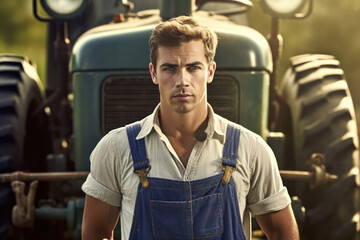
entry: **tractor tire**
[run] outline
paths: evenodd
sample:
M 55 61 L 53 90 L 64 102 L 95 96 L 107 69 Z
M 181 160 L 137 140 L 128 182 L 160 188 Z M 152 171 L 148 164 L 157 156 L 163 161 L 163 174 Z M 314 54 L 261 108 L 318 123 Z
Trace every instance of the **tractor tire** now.
M 279 89 L 279 93 L 286 105 L 282 109 L 276 131 L 283 131 L 287 137 L 286 157 L 290 163 L 286 166 L 294 170 L 308 170 L 308 163 L 313 153 L 322 153 L 325 157 L 325 165 L 327 172 L 338 176 L 339 180 L 319 189 L 314 189 L 304 182 L 295 182 L 289 187 L 290 194 L 299 196 L 306 210 L 306 219 L 302 230 L 304 239 L 328 240 L 333 239 L 346 240 L 360 239 L 358 234 L 360 196 L 359 185 L 359 159 L 357 123 L 355 117 L 353 102 L 345 79 L 343 70 L 339 68 L 339 61 L 329 55 L 313 55 L 308 54 L 294 57 L 290 59 L 291 66 L 285 74 Z
M 39 108 L 44 102 L 41 90 L 42 86 L 34 66 L 30 61 L 22 57 L 8 56 L 0 55 L 0 173 L 6 173 L 16 171 L 42 171 L 46 170 L 46 156 L 51 148 L 51 137 L 49 134 L 49 124 L 46 113 Z M 15 202 L 14 195 L 9 183 L 0 183 L 0 239 L 5 239 L 14 234 L 11 225 L 11 210 Z

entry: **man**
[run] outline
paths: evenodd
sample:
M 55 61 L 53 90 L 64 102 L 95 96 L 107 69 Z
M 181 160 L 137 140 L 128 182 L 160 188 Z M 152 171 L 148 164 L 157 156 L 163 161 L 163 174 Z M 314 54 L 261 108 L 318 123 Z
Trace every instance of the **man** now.
M 151 62 L 149 68 L 153 82 L 158 85 L 160 94 L 160 104 L 151 115 L 140 121 L 129 126 L 111 131 L 98 143 L 91 156 L 91 172 L 82 188 L 87 193 L 83 221 L 83 239 L 100 239 L 113 237 L 113 230 L 120 214 L 122 239 L 223 239 L 227 240 L 251 238 L 250 212 L 254 215 L 268 239 L 298 239 L 298 230 L 293 215 L 287 190 L 282 184 L 273 153 L 263 140 L 256 134 L 215 114 L 207 101 L 207 84 L 212 82 L 216 67 L 214 58 L 217 41 L 215 33 L 200 24 L 192 18 L 182 16 L 160 24 L 155 28 L 149 41 Z

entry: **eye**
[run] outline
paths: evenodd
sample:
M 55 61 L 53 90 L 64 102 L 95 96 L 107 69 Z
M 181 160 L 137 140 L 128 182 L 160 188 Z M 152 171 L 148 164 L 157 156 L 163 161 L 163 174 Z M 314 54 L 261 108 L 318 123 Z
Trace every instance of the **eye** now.
M 189 66 L 188 69 L 191 71 L 193 71 L 201 69 L 200 67 L 196 65 L 191 65 L 193 66 Z
M 175 71 L 175 67 L 169 66 L 165 67 L 162 69 L 164 71 L 171 72 Z

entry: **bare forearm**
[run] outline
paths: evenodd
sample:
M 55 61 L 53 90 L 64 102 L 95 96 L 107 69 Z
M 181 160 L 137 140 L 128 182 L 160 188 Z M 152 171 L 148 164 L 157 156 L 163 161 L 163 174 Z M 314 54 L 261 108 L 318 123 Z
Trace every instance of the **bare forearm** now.
M 91 197 L 87 195 L 86 198 L 83 218 L 82 229 L 82 239 L 87 240 L 92 240 L 113 239 L 113 231 L 116 225 L 119 214 L 120 208 L 113 206 L 107 204 L 101 201 Z
M 299 228 L 295 227 L 291 229 L 281 230 L 274 232 L 272 236 L 267 236 L 267 239 L 270 240 L 298 240 L 300 239 L 298 229 Z
M 87 227 L 83 225 L 82 234 L 82 239 L 85 240 L 99 240 L 106 239 L 113 240 L 113 234 L 112 230 L 111 232 L 104 231 L 103 229 L 91 227 L 89 226 Z
M 290 205 L 284 209 L 280 211 L 267 214 L 258 216 L 255 216 L 260 226 L 269 240 L 299 240 L 299 233 L 297 225 Z

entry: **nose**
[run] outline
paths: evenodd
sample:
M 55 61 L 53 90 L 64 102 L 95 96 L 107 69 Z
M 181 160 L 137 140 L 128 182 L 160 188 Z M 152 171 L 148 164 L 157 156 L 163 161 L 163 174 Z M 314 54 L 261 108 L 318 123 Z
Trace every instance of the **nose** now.
M 178 71 L 178 75 L 176 81 L 176 87 L 181 88 L 181 87 L 185 87 L 189 86 L 190 76 L 190 74 L 185 70 L 187 69 L 180 69 L 182 70 Z

